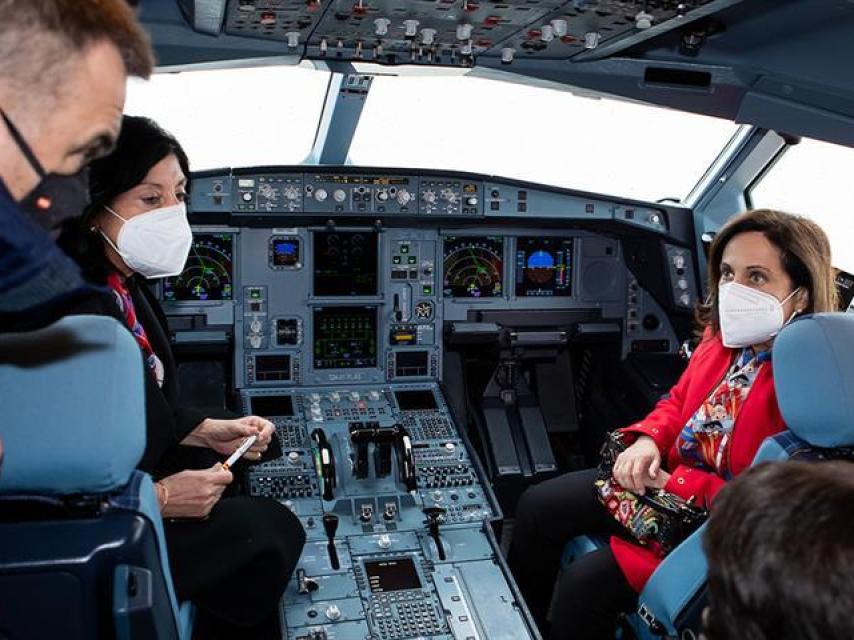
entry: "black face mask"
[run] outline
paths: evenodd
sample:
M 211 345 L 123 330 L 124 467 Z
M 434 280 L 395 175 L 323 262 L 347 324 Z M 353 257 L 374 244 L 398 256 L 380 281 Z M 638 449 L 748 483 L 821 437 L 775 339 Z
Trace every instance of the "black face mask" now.
M 39 184 L 18 204 L 31 215 L 32 220 L 47 230 L 51 230 L 68 218 L 80 216 L 90 202 L 89 191 L 89 174 L 88 167 L 84 167 L 76 174 L 69 176 L 51 173 L 47 173 L 18 129 L 1 108 L 0 114 L 16 144 L 33 169 L 41 179 Z

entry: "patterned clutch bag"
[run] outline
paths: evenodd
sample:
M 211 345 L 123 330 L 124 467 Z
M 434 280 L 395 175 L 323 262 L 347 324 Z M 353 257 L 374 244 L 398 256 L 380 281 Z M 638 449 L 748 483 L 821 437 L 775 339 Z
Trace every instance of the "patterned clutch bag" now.
M 613 477 L 613 466 L 618 456 L 627 448 L 620 431 L 608 434 L 601 451 L 601 460 L 594 485 L 595 494 L 606 509 L 631 535 L 638 543 L 649 548 L 659 555 L 664 556 L 699 527 L 708 516 L 708 511 L 697 506 L 672 493 L 661 490 L 651 489 L 644 495 L 639 495 L 621 486 Z

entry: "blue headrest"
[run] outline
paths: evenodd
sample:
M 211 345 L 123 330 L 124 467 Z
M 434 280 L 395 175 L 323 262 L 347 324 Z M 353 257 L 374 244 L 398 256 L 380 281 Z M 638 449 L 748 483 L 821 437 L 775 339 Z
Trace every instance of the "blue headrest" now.
M 35 332 L 0 335 L 0 438 L 3 442 L 4 453 L 0 474 L 0 493 L 61 494 L 104 492 L 125 485 L 142 455 L 145 444 L 145 413 L 141 351 L 131 334 L 114 319 L 96 316 L 66 317 L 47 328 Z
M 820 447 L 854 446 L 854 353 L 854 315 L 839 313 L 822 313 L 805 317 L 785 327 L 774 341 L 773 352 L 774 382 L 779 408 L 788 427 L 794 434 L 811 444 Z

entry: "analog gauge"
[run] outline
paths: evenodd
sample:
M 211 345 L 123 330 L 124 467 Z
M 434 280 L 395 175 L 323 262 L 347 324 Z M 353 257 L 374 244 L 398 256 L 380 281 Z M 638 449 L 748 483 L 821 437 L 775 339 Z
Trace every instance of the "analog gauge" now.
M 420 301 L 415 305 L 414 310 L 415 315 L 417 319 L 422 320 L 429 320 L 433 315 L 433 306 L 432 302 L 426 301 Z
M 163 279 L 163 298 L 167 301 L 208 301 L 231 300 L 233 296 L 233 233 L 199 233 L 194 235 L 192 247 L 183 271 L 180 275 Z
M 477 298 L 500 297 L 503 293 L 503 256 L 504 244 L 502 237 L 449 237 L 444 239 L 444 296 L 456 298 Z

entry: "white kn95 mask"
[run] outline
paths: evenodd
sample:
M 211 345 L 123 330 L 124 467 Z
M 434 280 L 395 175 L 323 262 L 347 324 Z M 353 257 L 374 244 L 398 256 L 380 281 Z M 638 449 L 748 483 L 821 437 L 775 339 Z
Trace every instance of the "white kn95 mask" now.
M 735 282 L 728 282 L 719 286 L 719 319 L 723 345 L 729 348 L 740 348 L 764 343 L 777 335 L 780 331 L 794 316 L 796 312 L 788 319 L 784 319 L 783 306 L 800 288 L 799 286 L 781 302 L 775 296 Z
M 104 207 L 107 211 L 123 221 L 115 245 L 102 230 L 101 235 L 117 252 L 129 269 L 150 279 L 179 275 L 184 268 L 192 243 L 192 232 L 187 219 L 186 206 L 183 202 L 175 205 L 154 210 L 126 219 L 109 207 Z

